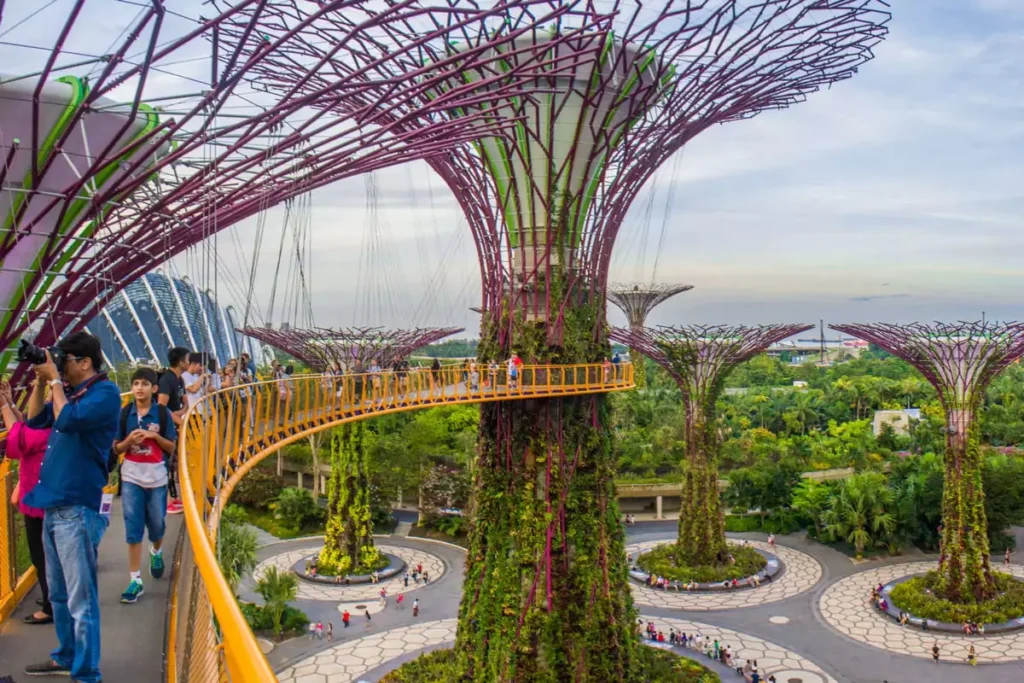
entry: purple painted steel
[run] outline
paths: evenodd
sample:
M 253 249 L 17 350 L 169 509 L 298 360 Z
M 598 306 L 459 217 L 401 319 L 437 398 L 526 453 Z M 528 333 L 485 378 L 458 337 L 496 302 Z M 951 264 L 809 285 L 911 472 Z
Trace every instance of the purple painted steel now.
M 384 368 L 397 360 L 404 359 L 415 350 L 462 331 L 462 328 L 417 328 L 405 330 L 376 327 L 326 328 L 304 329 L 277 329 L 258 327 L 236 329 L 240 334 L 252 337 L 281 350 L 298 359 L 317 371 L 335 367 L 354 372 L 365 372 L 374 360 Z
M 547 319 L 557 327 L 568 300 L 546 301 L 543 282 L 551 280 L 553 262 L 566 267 L 569 280 L 561 291 L 586 294 L 602 302 L 611 250 L 619 227 L 638 191 L 660 165 L 696 135 L 717 123 L 747 118 L 767 109 L 778 109 L 803 100 L 808 93 L 851 76 L 872 54 L 872 47 L 884 37 L 889 16 L 883 0 L 716 0 L 697 4 L 680 0 L 656 4 L 614 0 L 588 3 L 588 10 L 608 22 L 577 34 L 564 44 L 580 51 L 575 73 L 575 94 L 594 118 L 580 119 L 568 151 L 555 152 L 544 143 L 553 138 L 554 121 L 529 120 L 509 138 L 497 142 L 511 167 L 492 168 L 480 150 L 466 145 L 428 157 L 428 163 L 451 188 L 466 215 L 477 246 L 482 276 L 482 309 L 498 312 L 507 298 L 510 306 Z M 507 200 L 520 201 L 526 194 L 545 203 L 543 215 L 559 215 L 562 209 L 587 209 L 578 235 L 553 234 L 551 220 L 534 242 L 534 252 L 517 271 L 514 256 L 517 237 L 507 218 L 510 211 L 521 218 L 527 209 L 502 203 L 503 190 Z M 322 72 L 301 84 L 288 74 L 288 65 L 266 62 L 261 67 L 268 87 L 307 93 L 331 80 Z M 594 183 L 578 196 L 563 198 L 557 178 L 571 177 L 574 172 L 593 173 Z M 517 193 L 501 187 L 516 163 L 528 170 Z M 553 107 L 566 107 L 565 84 L 551 77 Z M 618 115 L 597 117 L 607 108 L 609 93 L 615 93 Z M 584 134 L 594 136 L 592 150 L 580 147 Z M 572 14 L 554 32 L 571 32 Z M 620 93 L 619 88 L 632 79 L 633 83 Z
M 721 379 L 738 364 L 765 350 L 773 344 L 796 334 L 812 329 L 814 325 L 794 324 L 776 324 L 756 326 L 694 325 L 686 326 L 659 326 L 655 328 L 611 328 L 609 337 L 613 340 L 637 349 L 664 369 L 677 383 L 681 389 L 688 414 L 693 410 L 698 410 L 721 389 Z
M 571 9 L 573 2 L 551 9 L 546 1 L 522 0 L 483 8 L 466 2 L 446 7 L 408 0 L 380 7 L 362 0 L 336 0 L 311 6 L 280 32 L 262 32 L 260 22 L 289 3 L 240 0 L 178 35 L 169 35 L 163 2 L 146 7 L 110 56 L 95 60 L 101 72 L 91 79 L 84 105 L 72 111 L 67 127 L 51 141 L 56 150 L 97 111 L 115 111 L 111 98 L 128 92 L 121 129 L 80 162 L 79 178 L 65 187 L 40 193 L 38 184 L 60 154 L 39 155 L 47 132 L 39 130 L 39 110 L 36 104 L 33 139 L 20 141 L 19 150 L 30 150 L 33 167 L 25 193 L 30 200 L 14 211 L 13 227 L 2 234 L 0 261 L 28 234 L 43 231 L 40 221 L 47 216 L 57 225 L 71 220 L 71 229 L 49 231 L 36 274 L 27 275 L 20 300 L 8 312 L 13 322 L 0 328 L 0 345 L 7 347 L 31 325 L 43 322 L 38 341 L 44 344 L 77 328 L 124 286 L 162 262 L 224 228 L 280 202 L 343 178 L 434 154 L 484 134 L 497 135 L 512 123 L 480 110 L 469 124 L 443 115 L 447 110 L 524 94 L 531 84 L 523 76 L 533 65 L 513 74 L 495 72 L 488 80 L 449 87 L 457 74 L 468 69 L 486 70 L 495 59 L 492 49 Z M 346 35 L 332 50 L 335 80 L 322 88 L 309 88 L 301 94 L 245 89 L 259 84 L 258 64 L 278 59 L 294 65 L 308 26 L 324 20 Z M 128 142 L 119 142 L 135 121 L 147 98 L 149 73 L 175 76 L 172 66 L 205 37 L 210 37 L 210 86 L 198 93 L 159 91 L 171 112 L 149 131 Z M 87 0 L 76 0 L 38 77 L 37 94 L 54 72 Z M 544 6 L 544 13 L 519 12 L 515 27 L 492 34 L 484 27 L 505 22 L 512 7 Z M 448 42 L 461 35 L 487 35 L 472 49 L 449 55 Z M 113 163 L 121 165 L 115 183 L 89 185 L 98 173 Z M 76 199 L 88 201 L 88 208 L 77 218 L 69 212 Z M 448 84 L 443 98 L 425 97 L 440 81 Z M 430 67 L 409 68 L 413 54 L 430 60 Z M 47 291 L 52 271 L 60 269 L 63 280 Z M 22 220 L 33 201 L 35 218 Z M 42 297 L 41 303 L 29 311 L 31 298 Z M 327 108 L 309 109 L 314 100 Z

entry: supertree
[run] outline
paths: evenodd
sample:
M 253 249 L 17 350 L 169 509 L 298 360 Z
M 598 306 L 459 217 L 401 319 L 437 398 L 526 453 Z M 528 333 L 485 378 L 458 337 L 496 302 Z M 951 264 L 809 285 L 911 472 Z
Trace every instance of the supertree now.
M 320 572 L 331 575 L 372 571 L 387 562 L 375 547 L 373 535 L 369 454 L 366 421 L 356 421 L 338 426 L 331 435 L 330 450 L 331 473 L 327 488 L 328 512 L 325 530 L 325 544 L 319 556 Z M 242 334 L 250 336 L 282 350 L 318 369 L 340 368 L 353 373 L 366 373 L 375 361 L 385 368 L 396 360 L 401 360 L 417 349 L 459 332 L 462 328 L 419 328 L 404 330 L 373 327 L 326 328 L 275 330 L 257 327 L 237 330 Z M 362 377 L 355 377 L 355 394 L 348 399 L 355 405 L 362 402 Z M 319 477 L 319 460 L 314 457 L 314 477 Z M 318 444 L 310 443 L 315 455 Z
M 936 390 L 944 412 L 946 438 L 940 563 L 936 591 L 946 598 L 958 602 L 991 598 L 995 591 L 995 583 L 989 560 L 988 524 L 985 512 L 977 418 L 988 385 L 1009 364 L 1024 355 L 1024 325 L 979 322 L 937 323 L 931 324 L 837 324 L 830 327 L 881 347 L 915 367 Z
M 641 329 L 645 327 L 648 316 L 654 308 L 675 295 L 688 291 L 694 287 L 692 285 L 676 284 L 654 284 L 625 283 L 609 285 L 606 297 L 624 312 L 630 329 Z M 637 349 L 630 348 L 630 358 L 634 366 L 634 380 L 638 388 L 646 387 L 646 367 L 643 357 Z
M 681 566 L 720 565 L 725 558 L 724 521 L 719 500 L 717 463 L 720 444 L 716 414 L 716 402 L 723 389 L 726 377 L 738 364 L 765 350 L 774 343 L 813 327 L 799 323 L 756 326 L 718 326 L 704 325 L 649 328 L 613 328 L 610 336 L 614 340 L 636 348 L 668 372 L 680 387 L 685 415 L 684 426 L 685 456 L 682 463 L 681 505 L 676 560 Z
M 567 10 L 536 0 L 496 3 L 486 9 L 469 2 L 448 6 L 409 1 L 381 7 L 365 0 L 326 0 L 293 17 L 279 33 L 256 31 L 259 20 L 279 20 L 280 2 L 245 0 L 206 9 L 213 17 L 190 19 L 165 8 L 162 2 L 147 3 L 108 50 L 89 58 L 84 51 L 110 5 L 94 0 L 74 0 L 57 15 L 47 6 L 0 11 L 0 20 L 54 37 L 40 61 L 32 61 L 33 52 L 20 51 L 5 66 L 23 68 L 20 74 L 0 77 L 0 188 L 0 349 L 30 331 L 44 345 L 80 327 L 126 285 L 164 261 L 249 216 L 343 178 L 433 154 L 484 134 L 497 134 L 510 123 L 485 111 L 475 111 L 468 126 L 447 117 L 448 109 L 526 95 L 533 85 L 521 77 L 536 65 L 528 55 L 521 58 L 522 70 L 505 70 L 494 55 L 499 45 L 510 45 Z M 345 38 L 329 48 L 333 78 L 329 88 L 274 93 L 256 86 L 261 60 L 289 60 L 305 28 L 326 20 Z M 457 84 L 452 77 L 468 68 L 487 74 L 483 82 Z M 448 45 L 468 31 L 478 42 L 452 55 Z M 308 106 L 313 101 L 331 103 L 331 114 Z M 317 73 L 318 65 L 309 64 L 307 77 Z M 393 74 L 379 78 L 390 62 Z
M 885 3 L 873 0 L 714 0 L 703 3 L 671 1 L 653 5 L 614 0 L 587 4 L 588 13 L 606 12 L 607 22 L 590 21 L 590 29 L 576 30 L 588 18 L 572 12 L 552 24 L 550 34 L 529 37 L 535 53 L 577 58 L 572 69 L 538 79 L 543 96 L 448 110 L 454 119 L 484 110 L 517 122 L 506 138 L 488 137 L 426 159 L 454 192 L 475 238 L 481 270 L 483 315 L 478 360 L 489 363 L 516 353 L 529 363 L 597 362 L 609 355 L 605 318 L 605 293 L 611 249 L 623 218 L 641 187 L 664 161 L 707 127 L 796 103 L 812 91 L 853 75 L 885 33 Z M 607 402 L 603 394 L 594 396 L 492 403 L 482 406 L 469 553 L 455 649 L 462 674 L 475 681 L 627 681 L 635 679 L 634 616 L 627 583 L 623 537 L 615 504 Z M 288 63 L 263 62 L 263 82 L 268 88 L 303 92 L 324 87 L 330 73 L 303 82 Z M 306 58 L 317 59 L 316 46 L 340 40 L 319 32 Z M 477 82 L 484 74 L 467 70 L 458 82 Z M 520 57 L 508 55 L 506 63 L 513 69 Z

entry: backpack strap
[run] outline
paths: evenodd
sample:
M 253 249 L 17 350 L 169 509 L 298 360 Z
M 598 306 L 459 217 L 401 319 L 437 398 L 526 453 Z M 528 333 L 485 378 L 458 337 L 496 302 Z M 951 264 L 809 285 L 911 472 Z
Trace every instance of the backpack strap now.
M 120 441 L 127 437 L 127 428 L 129 411 L 131 404 L 122 406 L 120 414 L 120 426 L 118 436 Z
M 166 434 L 169 418 L 170 420 L 170 412 L 167 406 L 157 403 L 158 412 L 159 430 L 160 436 L 166 438 Z

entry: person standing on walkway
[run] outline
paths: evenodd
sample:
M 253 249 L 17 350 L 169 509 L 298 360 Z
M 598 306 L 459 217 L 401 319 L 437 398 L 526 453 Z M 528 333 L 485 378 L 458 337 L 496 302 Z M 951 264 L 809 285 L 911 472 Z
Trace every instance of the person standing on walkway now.
M 122 507 L 128 551 L 130 582 L 121 597 L 121 603 L 134 604 L 144 593 L 141 569 L 143 536 L 147 531 L 150 543 L 149 564 L 150 575 L 155 579 L 161 578 L 164 572 L 162 546 L 166 525 L 168 471 L 166 463 L 168 455 L 174 452 L 177 433 L 168 408 L 160 405 L 153 400 L 158 381 L 156 372 L 149 368 L 139 368 L 132 375 L 132 394 L 135 402 L 121 408 L 115 453 L 124 456 L 122 467 Z
M 399 593 L 396 598 L 396 608 L 399 609 L 403 609 L 404 595 L 403 593 Z
M 967 662 L 972 666 L 977 666 L 977 658 L 975 649 L 974 644 L 970 645 L 967 657 Z
M 939 660 L 940 650 L 938 645 L 936 641 L 931 649 L 933 662 L 937 663 Z
M 419 601 L 417 597 L 415 600 L 414 598 L 413 609 L 413 618 L 418 617 L 419 611 Z
M 183 347 L 174 347 L 168 351 L 168 369 L 159 373 L 157 402 L 169 410 L 176 428 L 180 428 L 184 415 L 187 410 L 185 384 L 182 377 L 189 367 L 189 350 Z M 177 486 L 176 453 L 172 453 L 167 463 L 168 477 L 168 485 L 167 489 L 169 500 L 167 507 L 167 514 L 181 514 L 183 510 Z
M 345 609 L 342 615 L 343 623 L 344 628 L 348 628 L 349 626 L 351 616 L 349 610 Z
M 365 610 L 366 626 L 366 630 L 370 629 L 371 625 L 371 615 L 368 609 Z
M 27 404 L 28 427 L 52 428 L 37 485 L 24 498 L 25 505 L 44 510 L 44 546 L 47 580 L 59 644 L 46 661 L 25 668 L 26 675 L 68 675 L 80 683 L 99 683 L 101 679 L 100 617 L 97 574 L 97 549 L 107 526 L 110 500 L 103 491 L 108 479 L 108 456 L 116 434 L 120 402 L 120 389 L 101 372 L 103 356 L 100 340 L 85 332 L 77 332 L 58 342 L 63 358 L 59 369 L 48 350 L 43 363 L 34 366 L 36 379 Z M 45 388 L 49 387 L 51 401 L 45 402 Z M 66 394 L 61 374 L 71 388 Z
M 0 412 L 8 432 L 6 441 L 8 458 L 19 462 L 18 481 L 12 494 L 11 505 L 17 506 L 24 519 L 27 543 L 32 564 L 36 570 L 41 596 L 40 604 L 41 609 L 23 619 L 23 623 L 36 625 L 53 623 L 53 613 L 47 584 L 43 532 L 44 510 L 27 506 L 22 502 L 25 496 L 32 491 L 38 482 L 40 468 L 45 454 L 50 433 L 49 429 L 31 429 L 23 421 L 24 417 L 15 404 L 9 384 L 5 380 L 0 386 Z
M 1010 561 L 1011 555 L 1011 551 L 1009 546 L 1006 546 L 1004 554 L 1004 566 L 1009 567 L 1011 563 Z
M 768 543 L 770 548 L 774 551 L 776 548 L 775 539 L 774 534 L 770 533 L 769 532 Z
M 328 641 L 333 643 L 333 622 L 329 622 L 327 626 Z

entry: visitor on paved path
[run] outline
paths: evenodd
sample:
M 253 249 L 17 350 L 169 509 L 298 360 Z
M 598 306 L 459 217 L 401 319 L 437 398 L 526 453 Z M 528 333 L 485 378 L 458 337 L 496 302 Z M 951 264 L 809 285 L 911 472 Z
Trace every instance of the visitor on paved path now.
M 424 585 L 430 584 L 429 583 L 429 575 L 428 573 L 424 571 L 422 575 L 422 577 Z
M 347 609 L 343 612 L 342 616 L 344 628 L 348 628 L 350 621 L 351 617 L 350 613 Z
M 47 661 L 25 667 L 27 675 L 69 675 L 79 683 L 98 683 L 103 679 L 99 667 L 101 656 L 97 564 L 98 545 L 107 527 L 111 496 L 105 496 L 110 449 L 116 435 L 120 400 L 119 388 L 102 373 L 103 353 L 99 339 L 83 331 L 74 333 L 57 344 L 66 356 L 59 369 L 47 350 L 45 362 L 33 367 L 36 378 L 26 407 L 29 428 L 52 428 L 37 485 L 22 499 L 26 506 L 44 510 L 44 546 L 47 580 L 59 644 Z M 45 388 L 50 387 L 50 402 L 45 402 Z M 67 394 L 61 376 L 70 388 Z
M 379 592 L 380 598 L 380 607 L 386 607 L 387 601 L 387 593 L 386 588 L 381 588 Z
M 769 532 L 768 543 L 770 547 L 773 551 L 774 551 L 776 547 L 774 534 Z
M 309 628 L 310 640 L 314 640 L 316 637 L 316 626 L 315 622 L 309 622 Z
M 939 662 L 940 650 L 937 641 L 933 646 L 931 651 L 932 655 L 933 662 Z
M 333 643 L 333 623 L 329 622 L 327 626 L 328 641 Z
M 32 564 L 36 569 L 41 595 L 39 602 L 41 609 L 23 618 L 24 623 L 33 625 L 53 623 L 53 612 L 46 580 L 46 564 L 44 548 L 44 510 L 27 506 L 21 501 L 36 487 L 51 430 L 47 429 L 32 429 L 25 424 L 23 415 L 15 404 L 9 384 L 4 380 L 0 385 L 0 412 L 8 432 L 6 441 L 8 458 L 19 461 L 18 481 L 12 493 L 11 506 L 17 506 L 24 519 L 27 543 Z
M 1011 550 L 1009 546 L 1006 546 L 1004 554 L 1004 566 L 1008 567 L 1010 566 L 1010 562 Z
M 157 373 L 149 368 L 138 368 L 131 377 L 131 390 L 134 401 L 121 409 L 114 453 L 125 456 L 121 466 L 122 488 L 122 508 L 128 554 L 129 584 L 120 599 L 123 604 L 134 604 L 144 593 L 141 571 L 143 537 L 147 534 L 150 543 L 149 571 L 152 578 L 159 579 L 163 576 L 165 565 L 161 549 L 166 527 L 168 470 L 167 457 L 174 452 L 177 432 L 168 408 L 152 400 L 157 387 Z
M 396 598 L 396 608 L 400 610 L 401 609 L 403 608 L 404 597 L 404 593 L 399 593 Z
M 410 575 L 408 571 L 407 570 L 404 574 L 404 585 L 407 589 L 408 588 Z
M 719 642 L 716 638 L 713 643 L 713 647 L 714 657 L 715 661 L 720 659 L 720 646 Z
M 169 410 L 175 426 L 180 427 L 187 408 L 185 383 L 182 377 L 189 368 L 189 350 L 183 347 L 174 347 L 168 351 L 168 369 L 158 374 L 158 387 L 157 402 Z M 167 514 L 181 514 L 183 510 L 177 485 L 176 453 L 172 453 L 167 462 L 168 478 L 168 486 L 167 490 L 169 498 L 167 509 Z
M 371 626 L 371 617 L 370 613 L 368 609 L 365 610 L 366 626 L 367 631 Z
M 970 645 L 967 657 L 967 662 L 972 666 L 977 666 L 977 658 L 975 649 L 973 645 Z
M 414 598 L 413 609 L 413 617 L 418 617 L 419 613 L 419 601 L 417 597 L 415 600 Z

